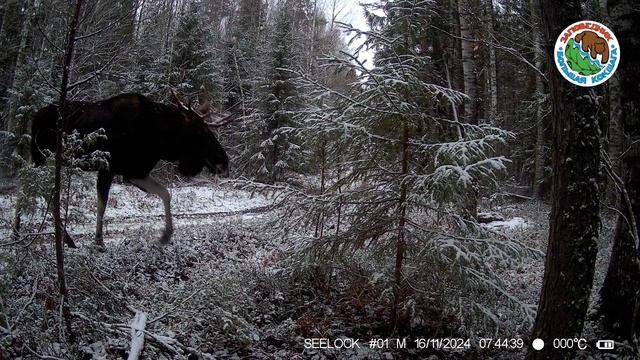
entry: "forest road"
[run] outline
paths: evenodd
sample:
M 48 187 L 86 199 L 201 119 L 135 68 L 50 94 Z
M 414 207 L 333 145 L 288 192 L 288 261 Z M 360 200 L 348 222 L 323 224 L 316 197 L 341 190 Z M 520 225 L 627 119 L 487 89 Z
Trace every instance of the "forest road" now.
M 112 235 L 123 235 L 131 231 L 132 228 L 141 227 L 154 228 L 152 230 L 161 229 L 164 223 L 164 214 L 150 214 L 148 215 L 131 215 L 112 217 L 105 217 L 104 241 L 108 243 L 111 240 L 115 240 Z M 233 211 L 182 213 L 173 214 L 174 226 L 179 229 L 181 225 L 200 226 L 208 225 L 213 221 L 219 221 L 226 218 L 245 215 L 261 215 L 273 210 L 272 206 L 261 206 L 257 207 Z M 93 222 L 83 222 L 81 223 L 76 223 L 73 230 L 69 232 L 72 237 L 93 237 L 95 233 Z

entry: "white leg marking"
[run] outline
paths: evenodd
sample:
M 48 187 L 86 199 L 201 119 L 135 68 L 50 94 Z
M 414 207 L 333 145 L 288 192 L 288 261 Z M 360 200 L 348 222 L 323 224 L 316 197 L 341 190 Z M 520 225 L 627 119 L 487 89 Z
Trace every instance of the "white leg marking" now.
M 166 243 L 169 241 L 173 231 L 172 218 L 170 208 L 170 203 L 171 197 L 167 189 L 161 184 L 148 175 L 146 178 L 140 179 L 129 179 L 130 182 L 148 193 L 157 195 L 163 201 L 165 213 L 165 228 L 164 233 L 161 239 L 161 242 Z

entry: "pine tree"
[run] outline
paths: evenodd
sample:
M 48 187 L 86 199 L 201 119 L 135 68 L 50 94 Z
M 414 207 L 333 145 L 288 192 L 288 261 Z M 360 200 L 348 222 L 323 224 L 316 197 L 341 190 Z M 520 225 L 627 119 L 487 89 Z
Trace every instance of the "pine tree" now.
M 254 101 L 263 68 L 262 63 L 263 51 L 262 46 L 266 39 L 266 25 L 267 5 L 261 0 L 241 0 L 237 11 L 234 17 L 236 19 L 231 25 L 227 33 L 225 55 L 225 82 L 224 86 L 227 99 L 224 107 L 237 109 L 243 116 L 247 116 L 252 110 L 255 105 Z
M 223 86 L 225 98 L 222 107 L 234 113 L 240 120 L 223 131 L 223 134 L 230 142 L 229 152 L 235 160 L 233 170 L 236 174 L 253 178 L 267 172 L 263 169 L 264 161 L 260 156 L 257 149 L 260 143 L 264 140 L 262 136 L 264 125 L 261 114 L 262 106 L 260 97 L 261 87 L 265 82 L 265 74 L 267 66 L 267 37 L 268 33 L 267 10 L 267 3 L 262 0 L 241 0 L 223 39 Z
M 187 5 L 186 12 L 181 15 L 174 39 L 174 45 L 172 50 L 171 71 L 169 83 L 177 87 L 182 93 L 188 97 L 199 95 L 201 99 L 212 100 L 218 103 L 222 101 L 221 75 L 220 65 L 216 61 L 217 57 L 210 40 L 215 37 L 212 30 L 207 24 L 202 2 L 192 2 Z
M 261 173 L 270 181 L 281 181 L 286 171 L 291 170 L 295 167 L 294 163 L 299 152 L 299 145 L 295 144 L 292 132 L 287 129 L 295 127 L 292 118 L 295 110 L 300 108 L 300 101 L 297 88 L 293 78 L 292 70 L 304 63 L 304 58 L 295 45 L 299 44 L 294 21 L 296 12 L 290 1 L 286 1 L 278 8 L 272 36 L 270 43 L 271 52 L 269 53 L 267 73 L 265 77 L 267 82 L 264 87 L 264 93 L 262 97 L 262 114 L 264 126 L 262 130 L 262 141 L 259 152 L 264 161 Z
M 463 95 L 454 89 L 429 82 L 424 76 L 425 70 L 432 67 L 432 59 L 416 41 L 434 12 L 430 4 L 407 1 L 385 1 L 380 5 L 370 7 L 368 14 L 372 27 L 366 45 L 376 49 L 375 68 L 366 68 L 354 55 L 329 57 L 323 66 L 332 67 L 338 73 L 351 73 L 357 76 L 346 91 L 337 91 L 306 73 L 298 71 L 298 87 L 304 94 L 306 109 L 298 118 L 299 136 L 305 139 L 322 137 L 326 139 L 327 177 L 324 192 L 308 194 L 302 189 L 285 185 L 278 187 L 286 201 L 281 230 L 300 229 L 301 224 L 313 226 L 308 237 L 301 234 L 299 255 L 315 265 L 323 261 L 353 261 L 370 251 L 374 262 L 383 264 L 393 295 L 389 302 L 389 323 L 392 331 L 401 331 L 409 315 L 403 310 L 414 287 L 431 286 L 433 279 L 418 269 L 442 269 L 439 264 L 453 262 L 461 264 L 453 273 L 440 272 L 434 277 L 467 277 L 473 285 L 460 291 L 473 291 L 470 287 L 500 286 L 492 260 L 485 261 L 479 253 L 491 252 L 508 262 L 526 250 L 521 244 L 508 240 L 502 246 L 484 240 L 483 230 L 464 214 L 467 190 L 476 184 L 493 182 L 497 174 L 505 169 L 506 158 L 492 154 L 491 146 L 505 140 L 510 134 L 490 125 L 474 125 L 452 118 L 450 109 L 462 103 Z M 514 304 L 530 317 L 530 308 L 510 296 Z M 457 224 L 446 232 L 439 229 L 445 224 Z M 251 183 L 251 187 L 270 189 L 275 188 Z M 336 231 L 317 231 L 319 225 Z M 486 309 L 486 305 L 475 305 L 470 308 Z M 364 33 L 348 28 L 357 35 Z M 474 238 L 471 243 L 461 240 Z

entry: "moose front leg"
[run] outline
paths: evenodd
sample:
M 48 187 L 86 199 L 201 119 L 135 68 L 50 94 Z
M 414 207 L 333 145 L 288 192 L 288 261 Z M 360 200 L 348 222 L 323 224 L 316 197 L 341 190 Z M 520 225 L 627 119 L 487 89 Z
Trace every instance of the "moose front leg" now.
M 97 245 L 104 246 L 103 235 L 103 220 L 106 207 L 107 206 L 110 188 L 114 177 L 114 174 L 108 171 L 99 171 L 97 181 L 97 208 L 96 231 L 95 240 Z
M 165 214 L 165 228 L 162 236 L 159 241 L 163 244 L 167 244 L 170 240 L 173 233 L 173 229 L 172 218 L 170 208 L 170 203 L 171 197 L 167 189 L 150 176 L 148 176 L 142 179 L 129 179 L 130 182 L 144 191 L 151 194 L 154 194 L 160 197 L 163 202 Z

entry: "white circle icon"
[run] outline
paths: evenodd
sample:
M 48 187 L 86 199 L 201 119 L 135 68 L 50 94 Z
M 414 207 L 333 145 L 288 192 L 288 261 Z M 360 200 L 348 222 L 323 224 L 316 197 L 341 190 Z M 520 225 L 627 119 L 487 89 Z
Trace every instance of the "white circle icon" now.
M 613 32 L 603 24 L 593 21 L 580 21 L 570 25 L 560 33 L 555 44 L 553 57 L 558 70 L 565 79 L 575 85 L 583 87 L 591 87 L 599 85 L 608 80 L 615 72 L 620 61 L 620 50 L 618 41 Z
M 532 343 L 532 347 L 536 350 L 542 350 L 544 347 L 544 342 L 542 339 L 538 338 L 535 338 Z

